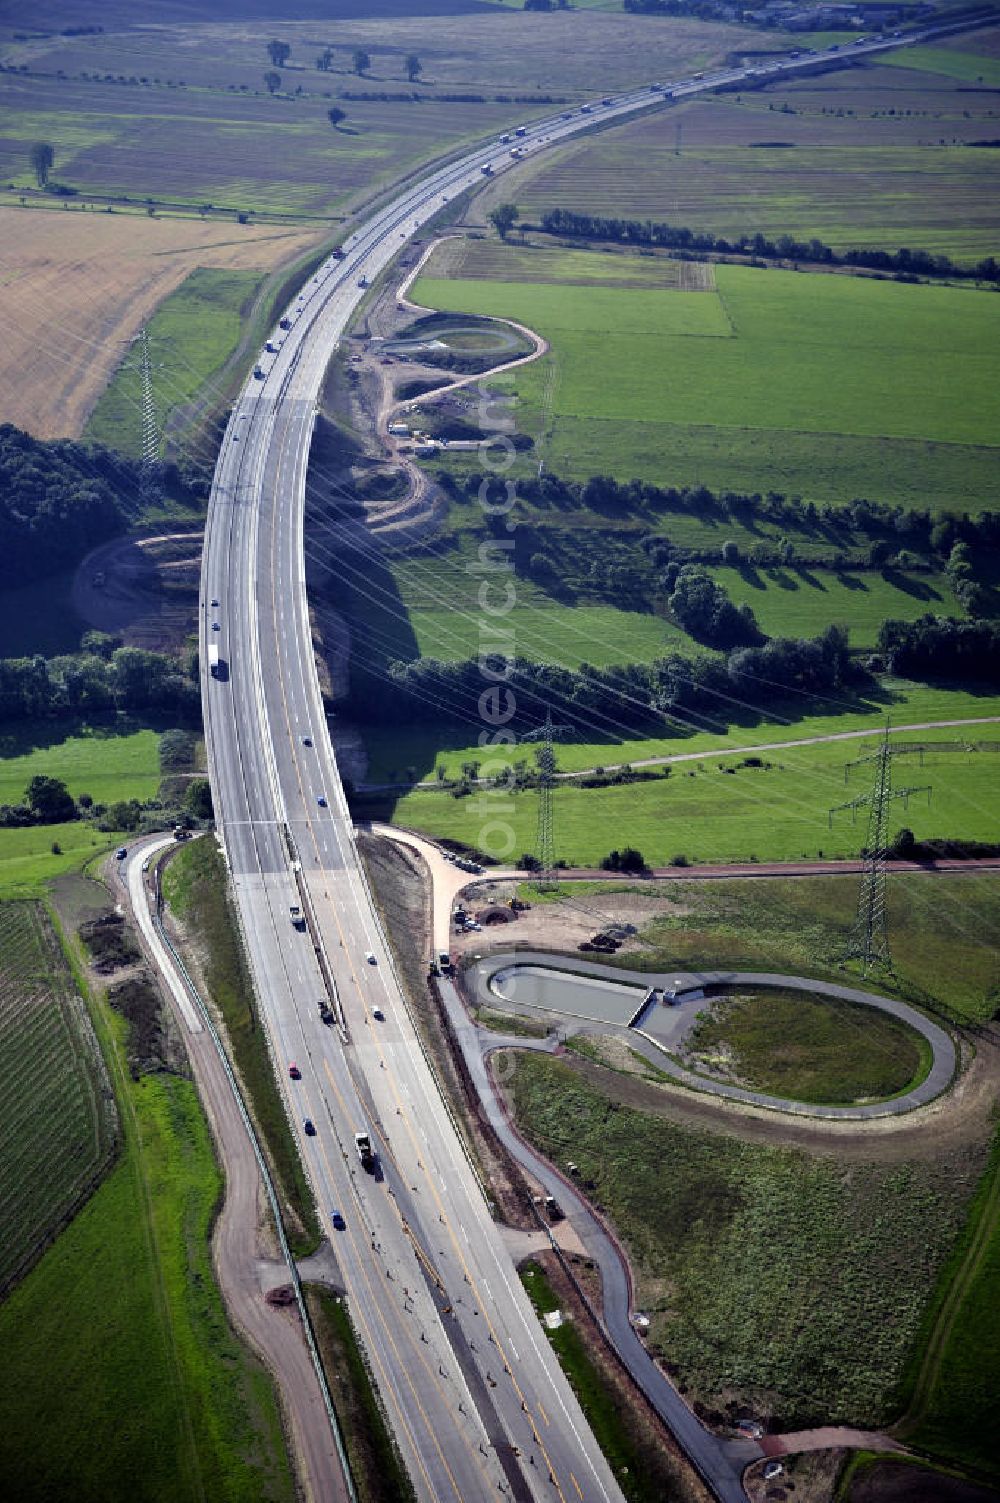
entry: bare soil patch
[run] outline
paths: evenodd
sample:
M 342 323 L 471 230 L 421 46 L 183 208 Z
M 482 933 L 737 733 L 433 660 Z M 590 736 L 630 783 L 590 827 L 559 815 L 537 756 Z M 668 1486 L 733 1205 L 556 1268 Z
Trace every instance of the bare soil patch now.
M 160 302 L 197 267 L 270 270 L 295 257 L 317 239 L 315 230 L 233 225 L 100 214 L 76 208 L 61 211 L 0 206 L 0 323 L 6 332 L 0 356 L 0 384 L 4 394 L 0 417 L 41 438 L 78 436 L 129 343 Z
M 516 945 L 572 952 L 583 942 L 610 925 L 631 926 L 639 930 L 651 919 L 664 915 L 679 916 L 688 911 L 684 905 L 637 886 L 628 890 L 572 895 L 555 902 L 536 903 L 526 912 L 521 913 L 509 924 L 453 936 L 453 952 L 482 954 Z M 475 913 L 493 904 L 506 905 L 518 889 L 518 880 L 505 880 L 476 886 L 465 906 Z M 627 954 L 645 948 L 637 933 L 624 940 L 619 953 Z
M 201 528 L 147 537 L 121 536 L 96 549 L 83 560 L 74 577 L 71 592 L 73 609 L 89 626 L 122 637 L 127 645 L 162 651 L 178 649 L 196 626 L 202 541 Z

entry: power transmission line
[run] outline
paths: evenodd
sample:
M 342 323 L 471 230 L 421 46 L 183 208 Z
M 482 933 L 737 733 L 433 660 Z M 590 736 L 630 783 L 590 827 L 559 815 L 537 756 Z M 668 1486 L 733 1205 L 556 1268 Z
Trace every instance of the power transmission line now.
M 866 843 L 862 852 L 863 869 L 856 917 L 845 958 L 860 958 L 864 974 L 877 965 L 893 971 L 888 937 L 887 880 L 889 854 L 887 832 L 890 805 L 897 799 L 902 799 L 905 808 L 911 795 L 925 790 L 930 801 L 931 785 L 908 786 L 892 789 L 892 761 L 895 756 L 914 750 L 919 751 L 921 766 L 923 761 L 922 748 L 890 745 L 888 723 L 882 741 L 874 751 L 845 765 L 845 783 L 852 768 L 874 763 L 874 780 L 870 791 L 831 809 L 828 814 L 831 827 L 834 813 L 849 809 L 855 821 L 859 809 L 868 808 L 868 825 Z
M 543 744 L 536 754 L 539 773 L 538 792 L 538 817 L 536 831 L 536 848 L 535 853 L 540 865 L 540 875 L 543 879 L 555 866 L 555 841 L 552 796 L 556 764 L 553 742 L 556 736 L 571 732 L 573 727 L 566 725 L 557 725 L 552 722 L 551 708 L 547 708 L 545 723 L 521 735 L 519 740 L 524 742 L 542 740 Z
M 148 331 L 145 325 L 138 336 L 141 384 L 141 447 L 140 470 L 140 496 L 144 504 L 149 504 L 157 500 L 158 486 L 160 437 L 153 390 Z

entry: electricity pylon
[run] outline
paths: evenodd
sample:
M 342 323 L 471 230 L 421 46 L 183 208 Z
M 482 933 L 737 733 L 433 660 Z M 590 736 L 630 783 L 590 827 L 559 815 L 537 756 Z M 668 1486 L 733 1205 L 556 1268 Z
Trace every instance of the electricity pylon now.
M 888 819 L 890 806 L 895 799 L 902 799 L 905 808 L 911 795 L 926 791 L 930 801 L 931 787 L 927 785 L 892 788 L 892 757 L 917 748 L 892 747 L 887 724 L 881 744 L 871 753 L 845 765 L 845 783 L 851 768 L 871 763 L 875 765 L 873 785 L 869 792 L 829 810 L 830 826 L 836 812 L 849 809 L 856 821 L 858 809 L 868 807 L 868 825 L 866 843 L 862 853 L 863 870 L 856 918 L 845 958 L 861 958 L 863 975 L 876 965 L 892 971 L 887 918 Z
M 139 334 L 141 390 L 141 421 L 140 496 L 143 502 L 148 504 L 156 499 L 160 438 L 152 382 L 152 369 L 150 358 L 148 331 L 145 325 Z
M 538 791 L 539 795 L 536 837 L 536 854 L 543 877 L 553 869 L 555 861 L 555 844 L 552 799 L 555 769 L 554 737 L 572 730 L 571 726 L 553 724 L 550 707 L 543 725 L 522 734 L 518 739 L 523 742 L 542 740 L 543 744 L 537 755 L 539 774 Z

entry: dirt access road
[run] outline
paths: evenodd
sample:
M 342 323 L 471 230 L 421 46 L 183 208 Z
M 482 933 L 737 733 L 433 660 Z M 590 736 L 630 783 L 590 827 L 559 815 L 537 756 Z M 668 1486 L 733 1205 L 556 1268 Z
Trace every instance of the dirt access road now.
M 156 851 L 172 844 L 170 837 L 154 837 L 151 841 L 130 848 L 126 883 L 119 887 L 120 900 L 129 902 L 145 951 L 159 975 L 186 1048 L 202 1105 L 206 1111 L 226 1181 L 225 1198 L 213 1232 L 213 1263 L 230 1319 L 276 1379 L 292 1459 L 304 1496 L 312 1503 L 348 1503 L 349 1495 L 320 1385 L 295 1306 L 280 1309 L 265 1303 L 266 1290 L 289 1281 L 287 1268 L 261 1245 L 270 1219 L 259 1166 L 241 1113 L 211 1033 L 199 1023 L 189 997 L 182 1008 L 178 994 L 187 990 L 151 922 L 152 896 L 142 866 Z

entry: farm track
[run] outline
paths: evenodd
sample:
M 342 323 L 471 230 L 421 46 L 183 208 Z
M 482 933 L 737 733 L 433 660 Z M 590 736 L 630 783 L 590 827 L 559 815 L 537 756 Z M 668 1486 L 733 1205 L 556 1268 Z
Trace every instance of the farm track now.
M 1000 1156 L 988 1169 L 990 1183 L 966 1252 L 936 1316 L 908 1409 L 899 1422 L 893 1427 L 896 1435 L 905 1438 L 913 1432 L 924 1418 L 931 1402 L 955 1323 L 967 1294 L 980 1270 L 991 1241 L 1000 1231 Z
M 810 737 L 737 746 L 724 745 L 707 750 L 666 754 L 631 760 L 627 765 L 633 768 L 640 768 L 717 759 L 721 756 L 743 756 L 778 750 L 794 750 L 798 748 L 867 738 L 880 733 L 880 726 L 839 732 L 832 732 Z M 891 726 L 889 735 L 968 726 L 1000 723 L 1000 715 L 920 722 Z M 624 764 L 607 763 L 600 770 L 596 766 L 555 773 L 555 779 L 568 781 L 604 771 L 613 771 Z M 398 783 L 360 783 L 359 791 L 390 791 L 403 788 L 409 789 L 411 785 Z M 426 779 L 412 786 L 434 790 L 440 786 L 435 780 Z M 816 863 L 817 869 L 823 869 L 830 863 Z M 477 784 L 485 780 L 476 779 Z M 760 871 L 767 869 L 762 865 Z

